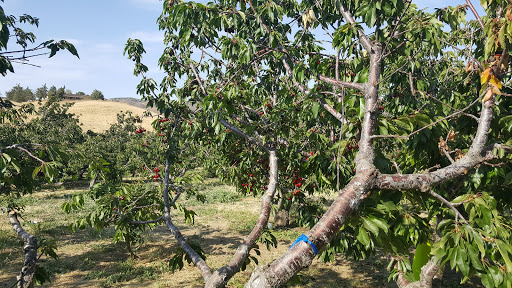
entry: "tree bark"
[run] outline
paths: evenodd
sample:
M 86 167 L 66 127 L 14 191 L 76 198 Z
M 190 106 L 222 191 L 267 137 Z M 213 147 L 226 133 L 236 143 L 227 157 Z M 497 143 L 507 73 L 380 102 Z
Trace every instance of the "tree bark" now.
M 415 282 L 410 282 L 402 275 L 404 274 L 399 274 L 398 278 L 396 282 L 399 288 L 432 288 L 435 277 L 438 273 L 440 268 L 440 263 L 434 260 L 434 257 L 431 257 L 429 261 L 421 268 L 420 280 Z
M 284 227 L 288 226 L 289 222 L 289 211 L 283 207 L 283 204 L 284 200 L 283 201 L 284 196 L 280 189 L 279 194 L 279 198 L 274 218 L 274 227 Z
M 38 250 L 37 238 L 24 230 L 19 221 L 17 217 L 17 213 L 11 209 L 8 213 L 9 220 L 14 230 L 17 234 L 24 242 L 24 251 L 25 257 L 24 264 L 20 273 L 17 277 L 17 287 L 21 288 L 26 287 L 31 287 L 35 273 L 35 268 L 37 260 L 37 248 Z
M 326 245 L 339 230 L 348 216 L 352 214 L 357 208 L 359 204 L 366 196 L 369 189 L 373 184 L 376 174 L 374 170 L 366 170 L 357 174 L 352 180 L 340 193 L 329 209 L 318 222 L 306 235 L 311 242 L 320 250 Z M 285 283 L 300 270 L 311 265 L 312 259 L 316 256 L 312 247 L 305 242 L 300 242 L 290 248 L 286 253 L 272 263 L 267 265 L 258 267 L 253 273 L 245 288 L 278 287 Z
M 276 149 L 270 149 L 269 152 L 269 184 L 266 192 L 262 198 L 260 212 L 260 216 L 251 232 L 239 246 L 228 264 L 218 269 L 212 276 L 208 278 L 205 287 L 224 287 L 232 276 L 240 270 L 240 268 L 249 255 L 250 251 L 253 247 L 256 241 L 260 236 L 262 232 L 266 227 L 271 213 L 271 204 L 277 188 L 278 178 L 278 159 Z

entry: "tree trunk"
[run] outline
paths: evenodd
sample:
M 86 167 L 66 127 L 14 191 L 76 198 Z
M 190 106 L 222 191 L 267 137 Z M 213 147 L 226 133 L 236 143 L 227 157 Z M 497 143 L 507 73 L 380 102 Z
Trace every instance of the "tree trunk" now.
M 277 211 L 275 212 L 274 219 L 274 227 L 285 227 L 289 225 L 289 209 L 284 208 L 283 205 L 283 197 L 284 197 L 280 189 L 279 191 L 279 198 L 277 206 Z
M 33 283 L 33 279 L 35 274 L 35 268 L 37 260 L 37 251 L 38 247 L 37 242 L 37 238 L 24 230 L 19 221 L 17 217 L 17 213 L 11 209 L 8 213 L 10 222 L 14 230 L 18 235 L 24 242 L 24 251 L 25 257 L 24 264 L 20 273 L 17 277 L 18 282 L 17 283 L 17 288 L 31 287 Z
M 357 208 L 361 200 L 365 198 L 369 189 L 372 185 L 377 174 L 375 170 L 368 170 L 358 173 L 352 180 L 340 193 L 329 209 L 315 226 L 306 235 L 319 251 L 326 245 L 339 230 L 348 216 L 352 214 Z M 273 263 L 258 267 L 253 273 L 245 288 L 259 288 L 278 287 L 287 282 L 294 274 L 311 265 L 312 259 L 316 256 L 312 247 L 307 242 L 299 242 L 288 250 L 284 255 L 274 261 Z

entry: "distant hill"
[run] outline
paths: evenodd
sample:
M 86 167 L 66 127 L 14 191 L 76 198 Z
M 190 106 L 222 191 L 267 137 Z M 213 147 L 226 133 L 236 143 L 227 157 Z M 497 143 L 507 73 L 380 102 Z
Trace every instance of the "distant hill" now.
M 69 112 L 75 114 L 79 121 L 84 132 L 88 130 L 96 132 L 101 132 L 105 131 L 113 124 L 117 122 L 117 114 L 121 112 L 132 112 L 134 116 L 142 116 L 146 110 L 144 102 L 134 98 L 116 98 L 116 101 L 102 100 L 82 100 L 78 101 L 66 100 L 60 102 L 63 103 L 72 102 L 76 103 L 69 109 Z M 138 124 L 149 131 L 152 131 L 152 121 L 158 116 L 158 112 L 150 111 L 154 117 L 142 117 L 143 122 Z M 38 106 L 38 102 L 32 102 L 37 108 Z
M 127 98 L 110 98 L 105 100 L 105 101 L 109 101 L 125 103 L 133 106 L 138 107 L 142 109 L 150 110 L 152 112 L 156 112 L 157 114 L 157 110 L 153 108 L 147 108 L 147 102 L 139 99 L 130 97 L 125 97 Z

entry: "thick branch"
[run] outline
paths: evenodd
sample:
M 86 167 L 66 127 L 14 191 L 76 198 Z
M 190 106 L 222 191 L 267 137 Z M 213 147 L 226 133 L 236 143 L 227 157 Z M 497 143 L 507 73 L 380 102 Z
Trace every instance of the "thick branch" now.
M 470 0 L 466 0 L 466 2 L 468 5 L 470 9 L 479 23 L 482 30 L 483 32 L 484 30 L 484 24 L 475 8 L 474 7 Z
M 205 281 L 212 275 L 209 267 L 205 261 L 200 256 L 188 243 L 183 236 L 178 228 L 173 224 L 172 219 L 170 215 L 170 207 L 168 186 L 169 180 L 169 169 L 170 165 L 169 160 L 166 160 L 165 172 L 164 181 L 163 196 L 164 200 L 164 218 L 168 229 L 174 236 L 182 248 L 192 260 L 194 264 L 200 271 Z
M 246 134 L 238 128 L 231 124 L 225 120 L 220 120 L 220 123 L 225 127 L 239 135 L 246 139 L 248 141 L 258 146 L 264 150 L 268 152 L 269 152 L 269 148 L 264 145 L 260 140 L 254 137 L 250 136 Z
M 32 284 L 35 273 L 35 268 L 37 260 L 37 251 L 38 247 L 37 242 L 37 238 L 24 230 L 19 221 L 17 217 L 17 213 L 11 209 L 8 213 L 9 220 L 14 230 L 18 235 L 24 242 L 24 250 L 25 256 L 24 265 L 19 276 L 17 276 L 18 284 L 16 285 L 20 288 L 24 287 L 28 287 Z
M 322 81 L 328 84 L 330 84 L 339 87 L 343 87 L 352 89 L 356 89 L 362 91 L 364 91 L 364 85 L 360 83 L 351 82 L 341 81 L 318 74 L 317 77 Z
M 346 187 L 340 192 L 338 197 L 333 203 L 329 209 L 319 221 L 306 235 L 311 242 L 320 250 L 327 245 L 332 238 L 339 230 L 349 215 L 351 215 L 357 208 L 359 204 L 366 196 L 376 176 L 375 170 L 368 170 L 357 173 Z M 283 255 L 272 263 L 268 265 L 258 267 L 253 273 L 245 288 L 258 288 L 279 287 L 288 281 L 291 277 L 304 268 L 308 267 L 315 256 L 315 254 L 311 246 L 305 242 L 299 242 L 291 248 Z
M 400 273 L 396 282 L 399 288 L 417 288 L 432 287 L 433 281 L 435 277 L 438 273 L 440 268 L 440 262 L 435 260 L 435 257 L 431 257 L 429 261 L 421 268 L 420 276 L 420 280 L 415 282 L 409 282 L 402 273 Z
M 370 39 L 365 34 L 363 29 L 359 28 L 358 27 L 358 32 L 360 41 L 363 47 L 369 52 L 372 50 L 373 46 Z M 340 11 L 343 17 L 346 21 L 348 23 L 355 24 L 356 22 L 353 17 L 352 14 L 341 5 L 339 0 L 336 0 L 336 3 L 337 7 Z
M 210 278 L 205 287 L 224 287 L 229 280 L 235 273 L 239 271 L 241 266 L 249 255 L 250 251 L 253 247 L 256 240 L 260 237 L 263 230 L 267 225 L 271 212 L 272 199 L 273 199 L 277 188 L 278 176 L 278 160 L 276 150 L 269 150 L 269 165 L 270 169 L 269 176 L 269 184 L 266 192 L 263 196 L 261 202 L 260 215 L 255 226 L 251 232 L 238 247 L 237 250 L 228 264 L 216 271 Z
M 376 120 L 378 116 L 378 104 L 379 82 L 381 72 L 382 50 L 382 46 L 377 42 L 369 52 L 370 58 L 370 63 L 368 81 L 365 85 L 365 108 L 361 131 L 361 137 L 359 143 L 359 151 L 355 160 L 357 171 L 368 169 L 374 169 L 375 167 L 373 163 L 375 156 L 372 137 L 374 133 Z
M 379 175 L 376 184 L 375 189 L 393 190 L 421 190 L 427 192 L 431 186 L 437 185 L 469 172 L 473 168 L 477 165 L 491 159 L 494 159 L 493 149 L 502 146 L 498 144 L 494 144 L 486 147 L 486 144 L 492 118 L 492 111 L 494 104 L 493 98 L 483 104 L 481 115 L 476 135 L 470 148 L 467 154 L 453 164 L 430 173 L 414 174 L 385 174 Z

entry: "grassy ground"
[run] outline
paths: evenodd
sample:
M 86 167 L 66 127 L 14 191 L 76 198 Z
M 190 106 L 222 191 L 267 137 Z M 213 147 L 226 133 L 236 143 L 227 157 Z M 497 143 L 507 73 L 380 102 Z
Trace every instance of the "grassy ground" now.
M 80 215 L 67 215 L 60 210 L 61 205 L 75 193 L 79 193 L 82 189 L 62 186 L 58 188 L 41 191 L 23 198 L 23 202 L 27 205 L 22 223 L 29 232 L 46 237 L 54 237 L 57 241 L 59 258 L 56 260 L 43 258 L 41 262 L 53 275 L 51 283 L 46 283 L 43 287 L 201 287 L 203 282 L 199 272 L 193 265 L 185 265 L 183 270 L 172 273 L 166 264 L 176 247 L 174 239 L 164 227 L 158 227 L 145 234 L 145 243 L 136 249 L 137 258 L 131 259 L 123 245 L 112 243 L 113 229 L 107 229 L 100 232 L 89 228 L 73 234 L 66 227 Z M 222 184 L 215 179 L 211 179 L 201 187 L 207 198 L 207 203 L 203 204 L 188 200 L 198 215 L 194 226 L 185 225 L 180 217 L 175 217 L 175 222 L 181 228 L 184 235 L 200 243 L 208 256 L 207 261 L 211 267 L 217 268 L 228 262 L 245 233 L 250 230 L 258 217 L 259 203 L 258 199 L 238 195 L 233 188 Z M 313 265 L 300 273 L 287 287 L 397 287 L 394 283 L 387 283 L 386 259 L 377 258 L 355 263 L 338 256 L 333 263 L 324 263 L 314 260 Z M 0 287 L 11 287 L 22 264 L 22 242 L 17 238 L 6 218 L 0 222 Z M 269 251 L 261 246 L 260 265 L 280 256 L 299 235 L 305 231 L 301 227 L 288 230 L 273 230 L 279 242 L 278 247 Z M 228 287 L 243 287 L 256 265 L 252 262 L 247 270 L 236 275 L 229 283 Z M 88 201 L 84 214 L 94 209 L 94 203 Z M 458 287 L 454 281 L 442 287 Z

